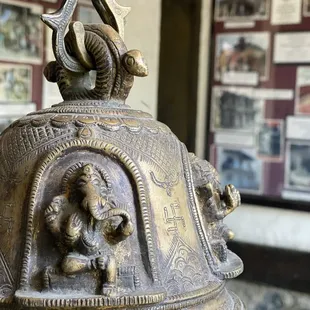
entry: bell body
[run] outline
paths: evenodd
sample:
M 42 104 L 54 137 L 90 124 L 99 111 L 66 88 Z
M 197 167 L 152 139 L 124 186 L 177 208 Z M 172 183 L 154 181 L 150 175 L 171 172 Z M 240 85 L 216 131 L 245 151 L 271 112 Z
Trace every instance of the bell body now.
M 0 303 L 3 308 L 102 309 L 209 309 L 224 310 L 243 309 L 243 305 L 237 297 L 225 289 L 225 280 L 238 276 L 243 270 L 242 261 L 227 249 L 226 242 L 234 235 L 223 223 L 224 218 L 240 204 L 240 193 L 230 184 L 222 191 L 215 169 L 208 163 L 189 153 L 167 126 L 156 121 L 147 113 L 130 109 L 125 102 L 136 76 L 146 76 L 148 72 L 142 53 L 136 50 L 128 51 L 122 39 L 124 20 L 130 9 L 119 6 L 114 0 L 93 0 L 94 6 L 103 20 L 102 24 L 84 24 L 69 21 L 78 1 L 66 0 L 55 14 L 43 15 L 42 20 L 53 29 L 53 44 L 56 61 L 48 63 L 44 72 L 47 79 L 58 84 L 64 102 L 45 110 L 28 115 L 12 124 L 0 137 L 0 271 Z
M 217 182 L 217 176 L 212 168 L 204 173 L 209 180 L 204 179 L 197 169 L 197 158 L 187 152 L 186 148 L 165 125 L 156 121 L 148 114 L 111 104 L 104 107 L 98 102 L 77 102 L 64 102 L 52 108 L 23 117 L 5 131 L 0 140 L 1 153 L 0 170 L 2 183 L 0 187 L 1 209 L 0 261 L 1 265 L 0 291 L 2 304 L 12 308 L 22 307 L 26 308 L 106 308 L 110 309 L 138 307 L 142 309 L 243 309 L 242 302 L 224 288 L 225 280 L 242 273 L 242 261 L 226 248 L 224 238 L 210 228 L 204 209 L 203 197 L 199 197 L 197 183 Z M 222 228 L 221 221 L 212 221 L 212 227 Z M 222 252 L 216 250 L 222 246 Z

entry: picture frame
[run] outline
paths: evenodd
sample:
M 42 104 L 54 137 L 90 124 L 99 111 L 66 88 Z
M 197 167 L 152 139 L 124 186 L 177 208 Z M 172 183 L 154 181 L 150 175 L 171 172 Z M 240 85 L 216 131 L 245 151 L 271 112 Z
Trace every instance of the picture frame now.
M 5 103 L 24 102 L 24 103 L 32 101 L 32 66 L 28 65 L 24 65 L 4 63 L 0 63 L 0 104 Z
M 83 3 L 78 6 L 77 19 L 78 20 L 84 24 L 97 23 L 101 24 L 102 22 L 102 21 L 98 13 L 94 7 L 92 6 L 91 5 L 91 1 L 87 6 L 85 2 L 81 2 Z
M 40 19 L 40 16 L 43 12 L 43 7 L 38 4 L 25 2 L 2 0 L 0 6 L 0 27 L 1 31 L 0 36 L 0 61 L 5 61 L 21 63 L 36 64 L 42 64 L 43 56 L 43 24 Z
M 258 0 L 250 2 L 240 2 L 233 0 L 215 0 L 215 11 L 214 15 L 215 21 L 245 21 L 254 20 L 252 21 L 261 20 L 268 20 L 270 13 L 270 0 Z
M 254 135 L 257 123 L 263 119 L 265 111 L 265 100 L 255 97 L 251 88 L 238 88 L 215 86 L 212 90 L 212 108 L 211 131 L 215 132 L 222 131 L 249 133 Z
M 297 114 L 310 115 L 310 66 L 298 66 L 296 72 L 296 76 L 295 105 L 294 110 L 295 108 L 295 114 Z
M 251 147 L 226 145 L 217 145 L 215 151 L 215 160 L 214 164 L 220 176 L 220 181 L 223 186 L 227 184 L 233 184 L 241 193 L 258 195 L 263 192 L 264 168 L 264 164 L 262 160 L 257 157 L 257 152 L 255 147 Z
M 257 156 L 266 162 L 280 162 L 284 160 L 284 148 L 285 142 L 284 121 L 280 119 L 264 119 L 257 123 L 256 134 L 256 138 Z
M 285 168 L 284 185 L 285 189 L 296 191 L 305 192 L 309 193 L 310 191 L 310 141 L 295 140 L 287 141 L 286 150 L 286 159 Z
M 310 0 L 303 0 L 303 14 L 305 17 L 309 17 L 310 15 Z
M 260 32 L 243 32 L 223 33 L 216 35 L 215 61 L 214 64 L 214 81 L 221 81 L 226 72 L 242 73 L 243 79 L 247 80 L 247 73 L 251 79 L 254 72 L 258 72 L 260 81 L 266 81 L 269 79 L 270 63 L 270 33 L 266 31 Z

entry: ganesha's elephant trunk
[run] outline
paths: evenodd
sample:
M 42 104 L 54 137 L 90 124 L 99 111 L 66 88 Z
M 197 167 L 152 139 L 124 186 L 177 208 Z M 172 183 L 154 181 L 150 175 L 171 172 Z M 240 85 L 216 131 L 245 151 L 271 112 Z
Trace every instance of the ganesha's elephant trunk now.
M 129 236 L 133 233 L 133 223 L 132 223 L 130 214 L 126 211 L 122 209 L 118 208 L 114 208 L 107 211 L 103 212 L 95 205 L 91 206 L 89 210 L 91 214 L 95 219 L 99 221 L 103 221 L 113 217 L 117 217 L 118 216 L 122 218 L 122 221 L 117 228 L 115 232 L 115 236 L 119 239 L 123 240 Z

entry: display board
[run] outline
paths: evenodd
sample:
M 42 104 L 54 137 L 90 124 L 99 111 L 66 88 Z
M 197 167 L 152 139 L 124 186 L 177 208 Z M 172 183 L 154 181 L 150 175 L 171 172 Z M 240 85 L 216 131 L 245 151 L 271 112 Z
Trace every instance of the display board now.
M 214 43 L 210 121 L 208 156 L 219 172 L 223 184 L 233 183 L 244 196 L 253 202 L 268 201 L 288 202 L 294 208 L 294 202 L 303 201 L 310 202 L 310 0 L 216 0 L 214 4 L 214 20 L 213 31 Z

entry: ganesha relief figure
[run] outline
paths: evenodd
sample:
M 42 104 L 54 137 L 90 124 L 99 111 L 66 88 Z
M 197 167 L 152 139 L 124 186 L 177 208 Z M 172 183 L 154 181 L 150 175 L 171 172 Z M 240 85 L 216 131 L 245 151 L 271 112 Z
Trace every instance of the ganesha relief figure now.
M 73 182 L 65 177 L 64 179 L 69 183 L 64 186 L 67 192 L 60 196 L 56 196 L 51 203 L 45 210 L 45 217 L 46 223 L 50 231 L 58 240 L 58 245 L 64 256 L 58 268 L 50 267 L 46 268 L 44 274 L 44 288 L 50 289 L 50 277 L 52 273 L 62 273 L 67 276 L 72 276 L 86 271 L 95 270 L 102 271 L 101 283 L 101 288 L 102 294 L 109 296 L 116 293 L 116 286 L 117 264 L 116 259 L 109 247 L 109 244 L 116 244 L 128 238 L 133 233 L 133 226 L 129 213 L 123 209 L 118 207 L 116 202 L 110 199 L 111 190 L 110 185 L 104 178 L 104 172 L 100 172 L 90 163 L 72 171 L 75 178 Z M 118 217 L 122 221 L 117 221 Z

